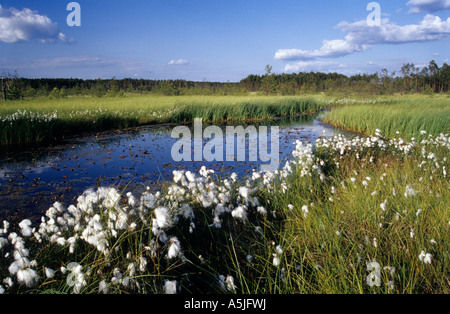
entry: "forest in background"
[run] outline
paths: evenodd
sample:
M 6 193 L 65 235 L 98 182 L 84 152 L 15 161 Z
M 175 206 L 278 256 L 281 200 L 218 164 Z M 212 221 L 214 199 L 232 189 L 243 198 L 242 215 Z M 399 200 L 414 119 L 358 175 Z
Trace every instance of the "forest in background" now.
M 295 95 L 319 93 L 338 96 L 347 95 L 390 95 L 398 93 L 408 94 L 413 93 L 431 94 L 436 93 L 448 93 L 450 83 L 450 66 L 445 62 L 440 68 L 433 59 L 427 66 L 421 68 L 409 63 L 402 66 L 400 73 L 391 72 L 387 69 L 382 69 L 379 73 L 369 74 L 360 74 L 349 76 L 336 73 L 308 72 L 273 74 L 271 65 L 266 66 L 266 73 L 262 75 L 250 75 L 238 82 L 218 82 L 175 80 L 159 80 L 126 78 L 122 79 L 103 79 L 87 80 L 71 78 L 45 78 L 33 79 L 20 77 L 18 73 L 12 74 L 2 74 L 1 79 L 2 100 L 12 100 L 41 97 L 59 98 L 87 96 L 99 97 L 110 96 L 124 96 L 128 94 L 150 94 L 170 96 L 187 95 L 241 95 L 249 93 L 259 93 L 267 95 Z

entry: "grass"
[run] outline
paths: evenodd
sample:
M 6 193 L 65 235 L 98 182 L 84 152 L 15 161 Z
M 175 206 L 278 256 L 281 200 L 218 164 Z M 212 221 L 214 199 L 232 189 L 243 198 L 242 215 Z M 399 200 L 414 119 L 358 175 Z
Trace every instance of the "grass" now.
M 426 166 L 417 167 L 424 158 L 417 150 L 405 158 L 390 147 L 388 151 L 368 150 L 357 157 L 355 152 L 337 153 L 323 160 L 340 165 L 328 173 L 328 180 L 306 180 L 294 176 L 289 184 L 290 188 L 280 205 L 285 208 L 289 202 L 294 205 L 295 211 L 286 211 L 285 242 L 291 253 L 290 264 L 292 276 L 297 278 L 299 284 L 296 291 L 306 293 L 449 293 L 450 283 L 444 274 L 448 272 L 449 246 L 446 236 L 450 228 L 448 181 L 442 172 L 442 166 L 448 167 L 448 161 L 444 161 L 448 153 L 448 148 L 434 150 L 439 166 L 433 165 L 433 161 L 427 161 Z M 366 266 L 373 261 L 380 265 L 380 286 L 369 287 L 366 283 L 366 278 L 370 273 Z M 423 264 L 418 257 L 423 250 L 433 255 L 432 266 Z M 309 211 L 306 219 L 300 208 L 305 205 L 309 205 Z M 404 196 L 409 186 L 414 190 L 414 195 Z M 294 265 L 303 265 L 299 271 Z
M 40 225 L 3 228 L 0 232 L 3 259 L 0 264 L 0 279 L 12 279 L 13 287 L 3 283 L 2 291 L 10 293 L 165 293 L 167 284 L 175 285 L 178 293 L 249 293 L 253 294 L 330 293 L 387 293 L 416 294 L 431 293 L 446 294 L 450 292 L 448 276 L 450 265 L 448 234 L 450 230 L 449 184 L 445 170 L 448 166 L 448 138 L 443 136 L 430 138 L 425 135 L 419 146 L 378 138 L 351 140 L 339 137 L 318 142 L 313 153 L 312 146 L 297 144 L 295 160 L 275 174 L 254 175 L 244 181 L 211 177 L 203 168 L 198 176 L 183 171 L 176 174 L 160 193 L 145 192 L 137 197 L 109 188 L 87 191 L 69 209 L 56 204 L 47 212 Z M 21 273 L 32 269 L 37 277 Z M 51 276 L 46 275 L 47 267 L 54 271 Z
M 386 137 L 417 137 L 423 129 L 432 134 L 448 133 L 449 128 L 450 106 L 450 99 L 447 97 L 421 97 L 417 96 L 409 97 L 404 96 L 400 98 L 390 97 L 376 104 L 364 104 L 358 103 L 343 106 L 329 113 L 323 120 L 327 123 L 366 134 L 374 134 L 376 129 L 381 129 Z
M 183 123 L 192 122 L 194 118 L 201 118 L 206 122 L 238 121 L 264 119 L 319 111 L 326 107 L 322 103 L 309 97 L 274 97 L 252 96 L 188 96 L 178 97 L 156 96 L 136 96 L 123 98 L 77 98 L 55 99 L 35 99 L 23 101 L 8 102 L 0 106 L 0 143 L 12 143 L 48 141 L 83 132 L 93 132 L 132 127 L 148 124 L 175 123 Z
M 7 293 L 100 293 L 165 293 L 171 284 L 178 293 L 236 293 L 269 294 L 281 293 L 450 294 L 450 245 L 448 239 L 450 228 L 448 158 L 450 146 L 447 133 L 447 119 L 431 119 L 448 111 L 448 105 L 440 100 L 415 99 L 377 102 L 344 103 L 336 112 L 354 117 L 342 123 L 352 129 L 351 121 L 365 121 L 366 125 L 377 122 L 378 135 L 351 139 L 340 137 L 317 140 L 315 147 L 299 142 L 293 154 L 294 160 L 275 173 L 267 173 L 236 181 L 232 178 L 215 178 L 204 169 L 195 177 L 186 172 L 175 172 L 173 182 L 166 182 L 160 194 L 147 192 L 135 197 L 112 188 L 87 191 L 68 209 L 56 204 L 47 213 L 40 225 L 4 226 L 0 231 L 0 250 L 3 257 L 0 261 L 0 289 Z M 396 134 L 395 123 L 403 117 L 400 134 Z M 368 119 L 360 108 L 374 110 Z M 205 108 L 203 118 L 216 116 Z M 55 270 L 53 276 L 47 276 L 45 267 Z M 414 142 L 396 136 L 415 136 Z M 372 130 L 368 127 L 356 130 L 368 133 Z M 67 267 L 75 262 L 80 268 Z M 12 286 L 7 285 L 7 278 L 11 278 Z M 191 118 L 186 114 L 179 120 Z M 418 126 L 416 121 L 426 121 Z

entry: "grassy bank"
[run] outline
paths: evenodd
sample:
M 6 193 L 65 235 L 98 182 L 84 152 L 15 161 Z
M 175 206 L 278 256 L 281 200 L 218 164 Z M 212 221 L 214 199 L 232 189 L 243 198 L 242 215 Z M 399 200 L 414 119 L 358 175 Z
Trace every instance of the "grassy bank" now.
M 194 118 L 201 118 L 205 121 L 215 122 L 228 120 L 240 121 L 269 118 L 318 111 L 325 107 L 323 103 L 307 97 L 218 96 L 169 97 L 159 96 L 139 97 L 105 98 L 36 99 L 25 101 L 8 102 L 0 107 L 0 143 L 12 143 L 45 141 L 52 140 L 82 132 L 92 132 L 131 127 L 148 124 L 169 123 L 183 123 L 192 122 Z
M 380 101 L 376 104 L 364 103 L 347 104 L 329 113 L 324 119 L 324 121 L 333 125 L 360 132 L 366 134 L 374 134 L 376 129 L 382 130 L 384 135 L 391 138 L 400 136 L 403 137 L 416 137 L 420 135 L 420 131 L 425 130 L 432 134 L 448 133 L 449 129 L 450 105 L 450 98 L 444 97 L 405 96 L 401 98 L 390 97 Z
M 293 264 L 289 264 L 300 291 L 312 293 L 449 293 L 450 283 L 444 274 L 449 272 L 449 243 L 446 235 L 450 230 L 450 215 L 448 209 L 450 198 L 447 174 L 449 145 L 445 136 L 437 139 L 423 135 L 419 138 L 425 142 L 418 146 L 401 140 L 381 141 L 376 136 L 363 143 L 339 138 L 317 145 L 316 157 L 325 161 L 322 169 L 327 170 L 324 180 L 306 180 L 294 176 L 282 204 L 291 203 L 296 210 L 287 213 L 284 241 L 294 259 L 302 258 L 300 270 L 295 270 Z M 299 209 L 306 205 L 310 211 L 305 214 Z M 424 255 L 430 256 L 430 260 L 424 262 Z

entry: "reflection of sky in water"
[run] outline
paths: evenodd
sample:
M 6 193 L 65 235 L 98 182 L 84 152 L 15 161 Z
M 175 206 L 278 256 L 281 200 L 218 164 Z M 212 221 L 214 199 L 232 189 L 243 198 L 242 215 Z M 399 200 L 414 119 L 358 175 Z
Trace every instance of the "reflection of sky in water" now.
M 255 169 L 259 169 L 260 161 L 249 161 L 249 146 L 246 140 L 246 161 L 174 162 L 171 156 L 172 146 L 179 140 L 171 138 L 171 131 L 175 126 L 152 126 L 121 132 L 110 132 L 97 136 L 90 136 L 68 140 L 55 146 L 40 148 L 23 148 L 18 152 L 11 151 L 0 153 L 0 215 L 5 215 L 4 207 L 10 210 L 23 210 L 27 212 L 44 212 L 55 200 L 67 205 L 74 203 L 78 195 L 88 188 L 100 185 L 124 188 L 128 183 L 127 190 L 141 189 L 147 186 L 154 187 L 157 181 L 172 180 L 172 170 L 188 170 L 197 172 L 203 165 L 214 170 L 217 175 L 226 176 L 235 171 L 241 176 L 250 173 Z M 280 126 L 279 144 L 280 162 L 281 168 L 295 147 L 294 143 L 297 139 L 306 142 L 313 142 L 325 132 L 328 137 L 334 135 L 336 130 L 311 118 L 299 117 L 292 121 L 276 120 L 271 124 Z M 203 145 L 210 141 L 205 139 Z M 203 128 L 209 126 L 203 123 Z M 191 124 L 192 137 L 194 133 Z M 236 150 L 233 156 L 238 156 Z M 226 152 L 224 144 L 224 157 Z M 223 133 L 226 134 L 225 127 Z

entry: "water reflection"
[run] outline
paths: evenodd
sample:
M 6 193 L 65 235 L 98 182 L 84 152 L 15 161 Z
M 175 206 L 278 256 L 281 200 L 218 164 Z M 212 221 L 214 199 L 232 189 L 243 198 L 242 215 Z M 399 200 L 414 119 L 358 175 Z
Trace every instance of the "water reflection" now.
M 74 203 L 79 194 L 88 188 L 99 186 L 115 186 L 120 189 L 139 191 L 147 187 L 156 188 L 159 182 L 172 179 L 172 171 L 181 169 L 197 171 L 204 165 L 208 168 L 215 170 L 216 174 L 224 176 L 234 172 L 241 176 L 248 174 L 260 166 L 260 161 L 206 162 L 174 162 L 171 157 L 171 148 L 177 140 L 170 137 L 175 124 L 174 125 L 148 126 L 117 132 L 107 132 L 100 134 L 77 137 L 44 147 L 34 145 L 0 146 L 0 218 L 4 219 L 13 215 L 41 215 L 53 202 L 58 201 L 66 205 Z M 317 119 L 317 115 L 304 115 L 284 119 L 266 120 L 239 125 L 244 127 L 251 125 L 280 126 L 279 152 L 281 167 L 290 155 L 295 146 L 294 141 L 299 140 L 312 143 L 325 132 L 327 137 L 344 132 L 323 124 Z M 204 123 L 203 129 L 209 125 Z M 220 126 L 225 129 L 226 124 Z M 246 147 L 248 157 L 248 143 Z M 193 125 L 187 125 L 190 129 Z

